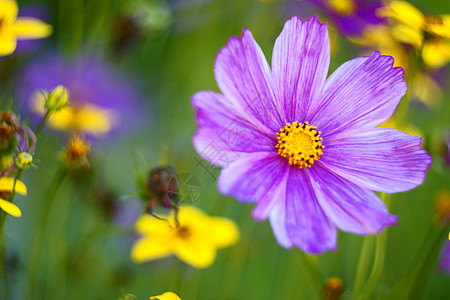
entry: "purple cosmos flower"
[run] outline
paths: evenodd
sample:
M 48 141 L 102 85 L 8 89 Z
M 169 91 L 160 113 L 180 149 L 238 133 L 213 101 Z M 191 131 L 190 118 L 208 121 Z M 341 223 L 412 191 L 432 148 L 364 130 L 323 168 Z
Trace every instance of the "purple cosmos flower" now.
M 314 17 L 305 22 L 294 16 L 286 25 L 274 45 L 271 70 L 263 53 L 248 30 L 244 30 L 241 38 L 233 37 L 217 56 L 214 70 L 218 85 L 223 94 L 205 90 L 194 95 L 192 101 L 196 114 L 198 129 L 193 139 L 193 144 L 202 157 L 211 163 L 223 167 L 218 180 L 218 188 L 222 194 L 232 195 L 244 203 L 256 203 L 252 216 L 257 220 L 269 219 L 278 242 L 285 247 L 299 247 L 307 252 L 318 253 L 336 247 L 336 226 L 342 230 L 359 234 L 372 234 L 396 223 L 397 217 L 389 214 L 384 204 L 372 190 L 390 193 L 409 190 L 422 183 L 432 158 L 420 147 L 421 138 L 390 129 L 375 128 L 390 117 L 407 89 L 402 68 L 393 68 L 393 58 L 376 52 L 368 57 L 359 57 L 344 63 L 327 79 L 330 56 L 330 48 L 327 26 Z
M 40 90 L 51 90 L 61 84 L 70 90 L 71 107 L 53 114 L 49 121 L 49 126 L 54 129 L 66 131 L 78 131 L 95 135 L 101 135 L 124 128 L 130 128 L 138 119 L 137 94 L 127 78 L 118 74 L 106 62 L 94 55 L 80 56 L 72 60 L 64 60 L 61 56 L 56 55 L 43 59 L 41 58 L 28 66 L 20 83 L 24 88 L 20 90 L 21 94 L 19 97 L 24 101 L 25 106 L 34 112 L 43 115 L 45 111 L 43 105 L 43 101 Z
M 383 22 L 383 19 L 376 15 L 376 10 L 382 6 L 381 1 L 379 0 L 307 0 L 312 4 L 322 10 L 328 18 L 336 27 L 343 34 L 351 36 L 356 35 L 360 35 L 362 30 L 368 25 L 376 25 Z

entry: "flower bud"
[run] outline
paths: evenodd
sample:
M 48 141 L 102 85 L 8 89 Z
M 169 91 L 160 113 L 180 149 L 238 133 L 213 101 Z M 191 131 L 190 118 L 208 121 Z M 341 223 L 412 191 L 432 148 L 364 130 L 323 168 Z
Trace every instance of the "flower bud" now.
M 62 154 L 61 159 L 64 164 L 70 169 L 80 169 L 88 170 L 90 166 L 87 157 L 90 151 L 91 144 L 84 137 L 77 134 L 74 134 L 69 141 L 64 152 Z
M 64 86 L 60 85 L 55 88 L 48 94 L 46 96 L 45 107 L 50 111 L 58 111 L 67 106 L 69 101 L 69 92 Z
M 343 290 L 343 284 L 340 278 L 334 277 L 333 277 L 326 280 L 325 285 L 323 291 L 323 299 L 330 300 L 338 300 L 342 298 Z
M 31 167 L 33 162 L 33 157 L 30 153 L 26 152 L 23 152 L 19 154 L 16 159 L 16 165 L 21 169 L 27 169 Z

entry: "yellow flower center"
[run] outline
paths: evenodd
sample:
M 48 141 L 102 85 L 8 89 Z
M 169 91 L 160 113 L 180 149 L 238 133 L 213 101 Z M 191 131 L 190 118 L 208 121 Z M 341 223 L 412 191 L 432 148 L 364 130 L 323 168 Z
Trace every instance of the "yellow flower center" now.
M 279 133 L 277 133 L 278 143 L 275 147 L 278 148 L 278 154 L 288 159 L 290 165 L 298 165 L 301 170 L 304 166 L 308 168 L 317 160 L 318 160 L 323 153 L 322 149 L 324 148 L 321 142 L 322 138 L 320 138 L 320 131 L 316 131 L 317 127 L 311 126 L 306 121 L 304 124 L 296 121 L 291 124 L 289 123 L 281 129 Z
M 179 238 L 186 239 L 191 235 L 191 233 L 188 227 L 184 226 L 181 226 L 181 227 L 177 229 L 177 235 Z

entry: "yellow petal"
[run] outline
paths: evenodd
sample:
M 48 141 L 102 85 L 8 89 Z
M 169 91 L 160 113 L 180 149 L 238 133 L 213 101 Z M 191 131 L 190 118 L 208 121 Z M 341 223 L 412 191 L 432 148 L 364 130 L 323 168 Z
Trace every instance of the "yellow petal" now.
M 450 15 L 448 14 L 446 15 L 442 15 L 429 17 L 427 20 L 426 25 L 426 30 L 431 33 L 438 36 L 449 39 L 450 37 Z M 432 21 L 437 18 L 437 22 Z
M 392 27 L 392 34 L 394 38 L 398 41 L 403 43 L 410 44 L 419 49 L 422 47 L 423 40 L 423 36 L 421 32 L 403 24 L 398 24 Z
M 8 32 L 3 32 L 5 33 L 0 33 L 0 56 L 6 56 L 12 54 L 16 48 L 17 44 L 17 42 L 16 37 Z
M 0 0 L 0 20 L 3 20 L 4 24 L 2 24 L 8 26 L 10 25 L 15 21 L 18 13 L 18 6 L 16 2 L 17 1 L 7 0 Z
M 12 192 L 14 183 L 14 178 L 6 177 L 1 177 L 0 180 L 0 191 L 7 192 Z M 17 180 L 15 188 L 15 192 L 22 195 L 26 195 L 27 193 L 27 189 L 24 183 L 19 180 Z
M 95 134 L 100 134 L 105 133 L 111 130 L 112 124 L 115 118 L 113 114 L 107 110 L 101 109 L 97 107 L 89 105 L 86 105 L 78 109 L 77 113 L 75 114 L 74 125 L 75 128 L 81 131 L 90 133 Z
M 150 297 L 150 300 L 180 300 L 182 299 L 175 294 L 175 293 L 170 292 L 166 292 L 161 295 L 157 295 L 157 296 Z
M 173 252 L 179 259 L 192 266 L 196 268 L 204 268 L 208 267 L 212 265 L 216 257 L 216 250 L 213 245 L 213 244 L 206 241 L 201 237 L 196 237 L 192 238 L 186 239 L 181 239 L 176 241 L 173 246 Z
M 162 239 L 158 240 L 150 237 L 145 237 L 136 241 L 133 245 L 130 254 L 132 260 L 137 263 L 141 263 L 154 260 L 160 259 L 171 255 L 172 243 L 168 240 Z
M 71 107 L 65 107 L 58 111 L 52 113 L 50 118 L 49 119 L 48 123 L 51 128 L 63 131 L 72 131 L 74 126 L 73 127 L 75 115 L 74 109 Z
M 135 225 L 135 229 L 138 233 L 143 235 L 156 237 L 159 236 L 168 236 L 172 234 L 172 230 L 169 226 L 167 222 L 158 219 L 154 217 L 149 214 L 145 214 L 138 219 Z M 169 218 L 166 216 L 160 216 L 163 218 Z
M 450 59 L 450 41 L 436 40 L 432 40 L 425 43 L 422 50 L 422 56 L 425 64 L 433 68 L 438 68 L 442 67 L 446 65 Z
M 377 14 L 381 17 L 385 17 L 394 19 L 417 30 L 423 28 L 425 20 L 423 13 L 410 3 L 403 1 L 390 1 L 383 7 L 377 10 Z
M 207 239 L 216 246 L 221 248 L 222 247 L 227 247 L 233 245 L 238 241 L 240 236 L 239 229 L 235 222 L 229 219 L 216 217 L 212 218 L 204 228 L 206 231 L 205 235 L 205 239 Z
M 52 31 L 52 27 L 46 23 L 40 20 L 33 18 L 23 17 L 17 19 L 15 23 L 11 26 L 11 30 L 16 34 L 18 39 L 35 39 L 44 38 L 50 35 Z
M 20 209 L 14 204 L 9 201 L 5 200 L 0 198 L 0 208 L 6 212 L 7 213 L 15 217 L 21 217 L 22 214 Z

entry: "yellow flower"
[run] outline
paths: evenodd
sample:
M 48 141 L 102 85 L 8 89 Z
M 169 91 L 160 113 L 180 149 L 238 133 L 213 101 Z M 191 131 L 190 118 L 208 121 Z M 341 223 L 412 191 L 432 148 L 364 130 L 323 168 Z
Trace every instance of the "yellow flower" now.
M 175 294 L 175 293 L 170 292 L 166 292 L 161 295 L 157 295 L 157 296 L 150 297 L 150 300 L 180 300 L 182 299 Z
M 435 68 L 442 67 L 450 61 L 450 15 L 425 15 L 413 5 L 405 1 L 387 1 L 377 12 L 379 16 L 388 18 L 392 24 L 392 34 L 395 39 L 402 43 L 410 44 L 422 51 L 422 57 L 426 65 Z
M 91 143 L 82 136 L 77 134 L 73 134 L 71 138 L 67 144 L 64 152 L 62 153 L 61 158 L 62 162 L 70 169 L 77 169 L 82 168 L 80 169 L 88 170 L 90 166 L 87 157 L 90 151 Z
M 51 26 L 37 19 L 26 17 L 17 18 L 18 8 L 16 1 L 8 0 L 0 0 L 0 56 L 5 56 L 13 53 L 16 48 L 17 39 L 35 39 L 44 38 L 50 35 L 52 30 Z
M 14 182 L 14 178 L 4 177 L 0 177 L 0 196 L 6 198 L 13 190 Z M 20 210 L 16 205 L 9 201 L 4 199 L 0 198 L 0 209 L 11 215 L 15 217 L 20 217 L 22 214 Z M 15 192 L 23 195 L 27 195 L 27 189 L 24 183 L 20 181 L 16 181 Z
M 63 107 L 59 110 L 52 113 L 48 121 L 49 128 L 50 127 L 57 130 L 66 131 L 74 131 L 87 133 L 96 135 L 100 135 L 109 132 L 117 119 L 116 114 L 110 110 L 104 109 L 94 105 L 84 103 L 74 106 L 67 106 Z M 32 109 L 37 113 L 43 116 L 46 112 L 46 95 L 36 91 L 32 99 Z
M 135 227 L 137 232 L 143 236 L 132 246 L 131 255 L 132 260 L 138 263 L 164 258 L 173 254 L 186 263 L 196 268 L 204 268 L 210 266 L 215 260 L 217 248 L 221 248 L 230 246 L 236 243 L 239 238 L 239 231 L 237 226 L 232 220 L 224 218 L 207 216 L 200 210 L 193 207 L 185 207 L 180 209 L 178 217 L 179 219 L 179 227 L 157 219 L 148 214 L 141 217 L 136 223 Z

